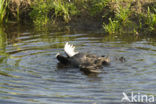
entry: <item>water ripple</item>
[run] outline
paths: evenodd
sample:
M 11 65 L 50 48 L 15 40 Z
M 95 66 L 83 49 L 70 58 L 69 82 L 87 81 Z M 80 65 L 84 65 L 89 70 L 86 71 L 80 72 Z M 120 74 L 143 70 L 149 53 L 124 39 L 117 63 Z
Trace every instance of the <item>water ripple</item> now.
M 156 62 L 156 53 L 155 55 L 156 46 L 153 42 L 145 39 L 141 39 L 137 41 L 134 37 L 130 36 L 131 41 L 127 41 L 127 37 L 114 36 L 110 36 L 101 34 L 73 33 L 68 34 L 63 32 L 43 33 L 45 34 L 38 33 L 24 32 L 19 35 L 20 36 L 11 37 L 7 40 L 7 44 L 4 49 L 0 50 L 1 53 L 0 58 L 0 102 L 4 104 L 76 104 L 120 104 L 120 101 L 123 96 L 122 92 L 126 91 L 130 92 L 132 91 L 139 92 L 145 94 L 151 94 L 155 95 L 156 88 L 155 83 L 156 76 L 155 78 L 156 70 L 155 72 Z M 65 42 L 69 42 L 75 45 L 79 51 L 94 53 L 98 55 L 106 55 L 110 56 L 111 60 L 110 66 L 105 66 L 102 70 L 103 72 L 99 74 L 93 74 L 87 75 L 82 72 L 76 68 L 69 68 L 61 67 L 63 68 L 57 66 L 57 61 L 55 57 L 56 53 L 59 52 L 63 53 L 63 47 Z M 118 58 L 123 57 L 127 60 L 125 62 L 121 62 Z M 10 36 L 13 34 L 9 34 Z

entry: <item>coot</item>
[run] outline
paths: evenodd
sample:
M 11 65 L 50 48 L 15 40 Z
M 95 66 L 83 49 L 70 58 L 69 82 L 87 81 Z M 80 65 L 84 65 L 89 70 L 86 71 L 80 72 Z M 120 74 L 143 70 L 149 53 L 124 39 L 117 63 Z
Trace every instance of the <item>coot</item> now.
M 108 57 L 102 56 L 98 56 L 94 54 L 84 53 L 80 53 L 82 52 L 75 51 L 75 47 L 72 45 L 71 45 L 67 42 L 64 47 L 64 50 L 67 56 L 64 56 L 59 53 L 57 53 L 56 57 L 60 63 L 65 65 L 69 65 L 80 68 L 82 71 L 89 72 L 97 72 L 95 73 L 101 72 L 100 70 L 103 66 L 104 64 L 108 64 L 110 63 L 110 59 Z

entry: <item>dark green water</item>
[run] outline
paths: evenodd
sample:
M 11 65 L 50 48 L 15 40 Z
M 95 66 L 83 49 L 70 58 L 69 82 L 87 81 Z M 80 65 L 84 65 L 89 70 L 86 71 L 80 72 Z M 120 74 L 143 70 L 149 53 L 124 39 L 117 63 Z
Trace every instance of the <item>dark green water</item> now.
M 122 93 L 125 92 L 129 94 L 132 92 L 150 95 L 156 95 L 156 37 L 149 36 L 151 37 L 128 35 L 127 34 L 121 35 L 108 35 L 90 31 L 89 30 L 77 31 L 71 31 L 67 28 L 62 30 L 53 28 L 42 31 L 37 31 L 29 27 L 15 26 L 11 26 L 9 29 L 0 28 L 0 104 L 120 104 L 123 96 Z M 75 45 L 79 51 L 83 52 L 87 52 L 94 53 L 98 55 L 106 55 L 110 56 L 111 60 L 110 66 L 106 66 L 102 69 L 102 73 L 98 74 L 93 74 L 87 75 L 82 72 L 76 68 L 63 68 L 57 66 L 57 61 L 55 57 L 57 52 L 63 52 L 63 47 L 66 41 Z M 122 62 L 118 59 L 123 56 L 126 60 L 126 62 Z

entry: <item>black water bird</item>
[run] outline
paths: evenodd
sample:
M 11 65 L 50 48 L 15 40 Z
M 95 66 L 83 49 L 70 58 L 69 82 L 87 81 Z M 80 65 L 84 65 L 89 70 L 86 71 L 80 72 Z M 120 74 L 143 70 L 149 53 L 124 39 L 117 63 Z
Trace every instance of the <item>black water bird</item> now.
M 93 72 L 97 73 L 101 72 L 100 70 L 103 66 L 103 65 L 107 64 L 107 65 L 110 63 L 110 59 L 108 57 L 102 56 L 98 56 L 94 54 L 84 53 L 80 53 L 82 52 L 75 51 L 75 47 L 72 45 L 71 45 L 67 42 L 64 47 L 64 50 L 67 56 L 66 57 L 64 56 L 59 53 L 57 53 L 56 57 L 61 64 L 67 65 L 71 65 L 71 66 L 80 68 L 82 71 L 89 72 Z

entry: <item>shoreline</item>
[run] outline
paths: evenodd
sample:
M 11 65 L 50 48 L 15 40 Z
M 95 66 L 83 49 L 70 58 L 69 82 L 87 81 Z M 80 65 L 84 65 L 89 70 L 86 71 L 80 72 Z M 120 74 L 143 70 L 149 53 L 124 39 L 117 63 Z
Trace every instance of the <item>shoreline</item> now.
M 7 17 L 7 22 L 4 23 L 7 23 L 13 21 L 17 23 L 31 23 L 35 26 L 39 27 L 41 26 L 45 26 L 48 24 L 59 24 L 59 23 L 72 26 L 78 25 L 81 26 L 95 28 L 99 28 L 103 29 L 103 31 L 109 34 L 113 34 L 117 32 L 120 33 L 133 33 L 137 35 L 142 34 L 155 34 L 156 32 L 156 2 L 153 0 L 141 0 L 139 1 L 135 0 L 131 1 L 127 0 L 117 0 L 119 1 L 111 0 L 91 0 L 69 1 L 58 0 L 56 1 L 48 1 L 33 0 L 35 1 L 25 0 L 21 1 L 17 0 L 11 0 L 8 4 L 5 17 L 3 21 L 4 22 Z

